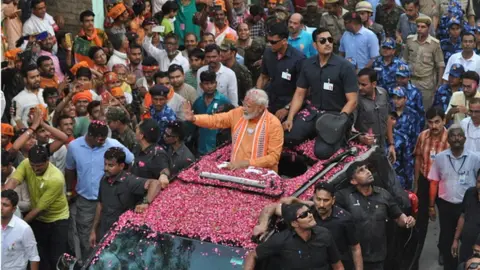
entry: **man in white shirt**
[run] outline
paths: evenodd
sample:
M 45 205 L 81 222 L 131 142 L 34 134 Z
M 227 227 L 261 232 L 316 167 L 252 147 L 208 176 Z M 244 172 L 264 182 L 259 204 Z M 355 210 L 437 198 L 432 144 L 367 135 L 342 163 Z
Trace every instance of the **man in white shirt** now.
M 177 64 L 182 66 L 184 70 L 188 70 L 190 68 L 188 59 L 184 57 L 178 49 L 178 37 L 173 33 L 167 34 L 164 38 L 164 44 L 165 50 L 156 48 L 152 43 L 152 37 L 153 33 L 151 29 L 151 25 L 144 28 L 147 34 L 144 40 L 143 47 L 149 56 L 151 56 L 159 62 L 160 66 L 160 71 L 168 71 L 169 66 L 173 64 Z
M 25 270 L 29 261 L 30 263 L 30 270 L 38 270 L 40 258 L 38 254 L 37 243 L 31 228 L 26 222 L 14 215 L 19 198 L 16 192 L 12 190 L 5 190 L 1 192 L 1 204 L 2 240 L 2 245 L 1 268 L 11 270 Z
M 46 106 L 43 97 L 43 89 L 40 88 L 40 73 L 38 70 L 36 65 L 32 64 L 23 68 L 22 72 L 25 79 L 25 89 L 16 95 L 12 100 L 13 104 L 15 104 L 15 115 L 12 121 L 12 125 L 16 127 L 16 120 L 22 121 L 25 127 L 27 127 L 28 116 L 30 108 L 34 107 L 40 104 Z
M 197 72 L 197 83 L 198 81 L 197 90 L 198 96 L 204 93 L 200 86 L 200 74 L 204 71 L 208 69 L 212 70 L 216 73 L 217 87 L 217 91 L 218 91 L 229 99 L 232 105 L 238 106 L 238 98 L 237 79 L 235 73 L 229 68 L 221 64 L 220 49 L 218 45 L 214 44 L 206 45 L 205 52 L 205 62 L 207 65 L 200 68 Z
M 31 6 L 32 4 L 32 14 L 28 20 L 23 24 L 23 36 L 27 36 L 37 34 L 46 31 L 53 36 L 55 36 L 55 31 L 58 30 L 58 27 L 54 20 L 54 18 L 46 12 L 46 4 L 45 0 L 33 0 Z M 56 52 L 57 48 L 56 41 L 54 46 L 53 51 Z
M 463 119 L 460 124 L 465 133 L 466 137 L 465 148 L 480 155 L 480 98 L 473 98 L 469 105 L 469 113 L 470 117 Z
M 446 83 L 448 80 L 449 72 L 452 65 L 455 64 L 460 64 L 464 67 L 465 71 L 474 71 L 480 74 L 480 56 L 475 53 L 474 50 L 476 47 L 476 40 L 474 34 L 470 32 L 466 32 L 462 34 L 462 51 L 454 54 L 449 58 L 445 71 L 442 78 Z
M 113 66 L 117 64 L 121 64 L 127 67 L 129 65 L 129 61 L 127 53 L 129 46 L 129 42 L 127 38 L 124 34 L 112 34 L 110 37 L 110 41 L 114 49 L 113 53 L 109 60 L 107 64 L 108 70 L 112 70 Z
M 467 71 L 461 76 L 462 80 L 462 91 L 458 91 L 453 93 L 448 106 L 446 110 L 446 120 L 447 122 L 453 119 L 453 124 L 459 124 L 465 117 L 466 119 L 469 109 L 469 105 L 473 98 L 480 98 L 480 93 L 477 89 L 480 82 L 480 77 L 478 73 L 474 71 Z

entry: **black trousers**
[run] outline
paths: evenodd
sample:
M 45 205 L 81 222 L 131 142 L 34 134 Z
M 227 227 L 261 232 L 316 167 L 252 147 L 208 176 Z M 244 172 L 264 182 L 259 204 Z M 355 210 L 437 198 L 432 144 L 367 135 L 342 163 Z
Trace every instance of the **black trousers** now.
M 462 212 L 462 204 L 454 204 L 446 201 L 442 199 L 438 198 L 437 200 L 437 204 L 439 211 L 440 230 L 440 234 L 439 247 L 444 259 L 444 270 L 456 270 L 458 263 L 458 259 L 452 257 L 451 252 L 451 248 L 458 220 Z
M 40 258 L 40 270 L 56 270 L 56 264 L 60 256 L 67 252 L 68 244 L 68 228 L 69 224 L 67 219 L 64 220 L 60 220 L 50 223 L 41 222 L 36 220 L 31 223 L 31 227 L 34 233 L 37 242 L 37 246 Z
M 317 120 L 322 114 L 313 110 L 309 110 L 310 114 L 308 116 L 304 116 L 297 114 L 293 121 L 293 126 L 290 132 L 286 131 L 284 138 L 285 145 L 289 147 L 293 147 L 299 145 L 309 139 L 315 138 L 317 134 L 316 133 L 315 125 Z M 331 157 L 340 147 L 344 142 L 344 140 L 339 140 L 335 145 L 331 145 L 326 143 L 321 139 L 317 136 L 315 140 L 314 153 L 317 158 L 322 159 L 327 159 Z M 350 127 L 352 118 L 347 125 Z

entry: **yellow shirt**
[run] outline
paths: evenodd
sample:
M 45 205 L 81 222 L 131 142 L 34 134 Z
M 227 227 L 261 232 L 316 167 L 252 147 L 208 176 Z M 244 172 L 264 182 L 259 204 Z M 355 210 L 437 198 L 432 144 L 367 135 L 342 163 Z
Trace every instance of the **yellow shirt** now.
M 49 164 L 47 169 L 43 175 L 37 176 L 32 169 L 29 160 L 27 159 L 21 162 L 12 176 L 12 178 L 21 184 L 25 180 L 28 187 L 32 209 L 36 208 L 41 210 L 41 212 L 36 219 L 41 222 L 50 223 L 69 218 L 69 209 L 67 199 L 64 191 L 65 181 L 64 176 L 60 170 L 50 163 Z
M 445 114 L 447 114 L 453 105 L 462 105 L 469 109 L 469 104 L 465 98 L 463 91 L 460 91 L 453 93 L 450 102 L 446 111 Z M 462 113 L 456 113 L 453 118 L 454 120 L 454 124 L 460 124 L 460 123 L 463 119 L 467 117 L 467 115 Z M 480 92 L 478 91 L 477 91 L 475 96 L 476 98 L 480 98 Z M 449 121 L 449 119 L 446 120 Z
M 238 161 L 249 160 L 249 164 L 252 166 L 265 168 L 278 171 L 278 165 L 284 141 L 284 132 L 280 122 L 275 116 L 269 113 L 271 117 L 267 118 L 269 122 L 268 136 L 267 155 L 254 159 L 251 158 L 252 154 L 252 145 L 254 140 L 252 134 L 245 134 L 238 150 L 237 154 L 234 158 L 234 161 Z M 233 136 L 235 124 L 243 117 L 243 107 L 239 107 L 228 112 L 211 115 L 196 115 L 194 124 L 200 127 L 214 129 L 221 129 L 230 128 Z M 247 129 L 255 129 L 258 120 L 249 120 L 248 123 Z

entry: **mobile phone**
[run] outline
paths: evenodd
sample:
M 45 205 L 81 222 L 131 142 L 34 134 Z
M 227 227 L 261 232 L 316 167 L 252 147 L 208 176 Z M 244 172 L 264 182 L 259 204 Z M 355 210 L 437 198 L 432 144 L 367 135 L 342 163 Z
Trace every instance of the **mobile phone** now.
M 72 34 L 70 33 L 66 33 L 65 36 L 65 41 L 67 48 L 72 48 L 73 45 L 72 40 Z

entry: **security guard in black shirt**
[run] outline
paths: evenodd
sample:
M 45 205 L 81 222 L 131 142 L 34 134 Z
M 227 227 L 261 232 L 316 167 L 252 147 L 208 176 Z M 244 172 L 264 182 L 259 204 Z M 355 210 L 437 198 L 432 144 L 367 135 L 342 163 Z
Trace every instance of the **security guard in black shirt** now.
M 291 101 L 296 88 L 297 80 L 301 71 L 302 63 L 305 58 L 304 54 L 288 44 L 288 29 L 284 22 L 270 26 L 267 36 L 267 41 L 272 47 L 266 48 L 263 56 L 261 74 L 257 81 L 256 86 L 259 89 L 263 89 L 268 93 L 269 99 L 269 111 L 274 114 L 282 121 L 286 118 L 289 112 Z
M 286 205 L 294 203 L 301 203 L 309 206 L 313 216 L 318 225 L 328 229 L 331 233 L 339 251 L 341 260 L 346 270 L 355 269 L 362 269 L 363 263 L 360 244 L 357 238 L 355 226 L 353 219 L 350 213 L 335 204 L 334 187 L 331 183 L 321 182 L 315 185 L 315 192 L 312 197 L 312 201 L 304 201 L 293 197 L 283 198 L 279 203 L 270 205 L 266 207 L 259 218 L 259 223 L 254 230 L 254 235 L 258 236 L 266 232 L 270 216 L 274 214 L 282 215 L 282 205 Z
M 365 270 L 384 270 L 384 263 L 387 253 L 387 246 L 386 223 L 388 219 L 393 219 L 401 227 L 412 228 L 415 224 L 415 219 L 410 216 L 407 217 L 401 210 L 390 193 L 384 189 L 372 185 L 374 179 L 372 173 L 367 167 L 365 162 L 358 161 L 350 165 L 347 171 L 347 176 L 353 186 L 339 191 L 335 195 L 337 203 L 352 214 L 354 222 L 357 226 L 357 234 L 361 247 Z
M 275 256 L 275 260 L 270 261 L 275 264 L 275 269 L 298 269 L 307 270 L 305 269 L 325 270 L 332 269 L 337 270 L 344 269 L 334 240 L 331 234 L 327 229 L 317 225 L 311 211 L 308 206 L 300 203 L 296 203 L 289 205 L 283 205 L 282 212 L 285 221 L 292 229 L 286 229 L 274 235 L 265 242 L 261 244 L 253 251 L 248 254 L 245 260 L 245 265 L 244 269 L 251 270 L 255 268 L 256 261 L 271 258 Z
M 351 115 L 356 108 L 358 91 L 357 78 L 353 65 L 343 57 L 333 54 L 333 38 L 329 30 L 322 28 L 318 28 L 312 34 L 314 46 L 318 52 L 318 56 L 313 56 L 307 59 L 303 63 L 302 70 L 298 78 L 295 92 L 287 118 L 283 123 L 285 131 L 285 145 L 290 146 L 295 146 L 302 143 L 306 140 L 315 137 L 316 122 L 323 115 L 327 113 L 337 115 L 341 118 L 338 122 L 345 123 L 344 126 L 337 128 L 349 130 L 353 122 Z M 331 143 L 324 143 L 325 140 L 321 140 L 322 134 L 317 134 L 314 152 L 319 159 L 328 159 L 341 145 L 340 138 L 335 144 Z M 306 105 L 304 109 L 304 102 Z

